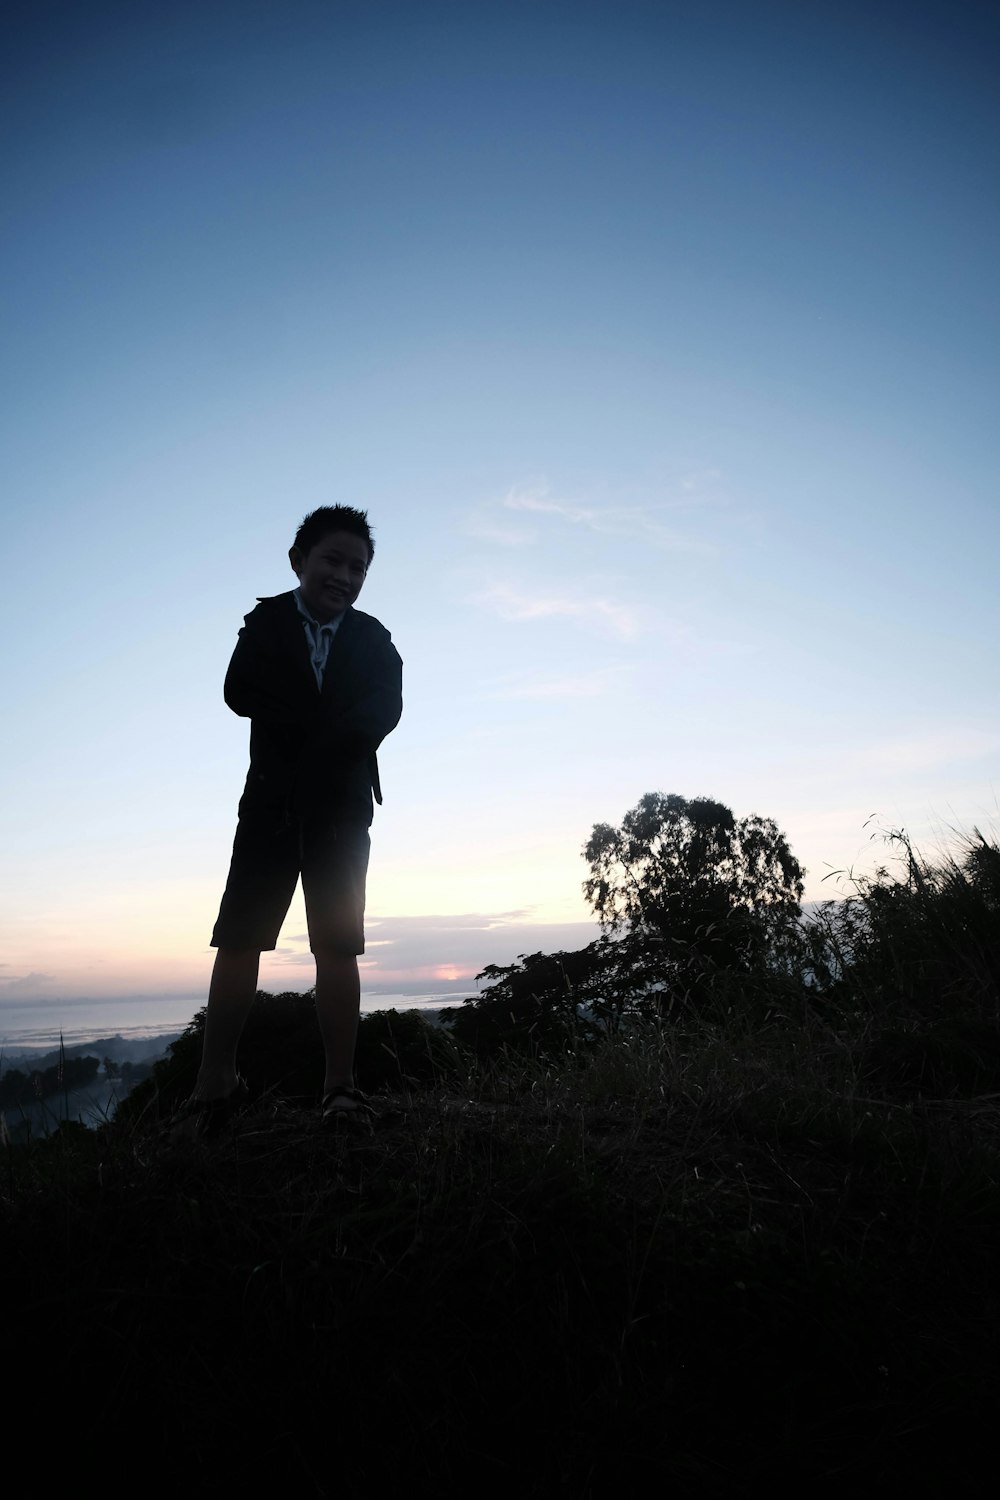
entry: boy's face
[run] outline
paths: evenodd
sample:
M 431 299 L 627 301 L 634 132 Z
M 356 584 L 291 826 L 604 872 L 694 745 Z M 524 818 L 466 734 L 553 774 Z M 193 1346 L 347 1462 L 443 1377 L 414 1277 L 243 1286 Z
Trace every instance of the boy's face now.
M 293 546 L 289 553 L 290 562 L 299 579 L 303 601 L 316 619 L 323 623 L 339 616 L 357 599 L 365 579 L 369 562 L 368 547 L 362 538 L 346 531 L 332 531 L 326 535 L 306 553 Z

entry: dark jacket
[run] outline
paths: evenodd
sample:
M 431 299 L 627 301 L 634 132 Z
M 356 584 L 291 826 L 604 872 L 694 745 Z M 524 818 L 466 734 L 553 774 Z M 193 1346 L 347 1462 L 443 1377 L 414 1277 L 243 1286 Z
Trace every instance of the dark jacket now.
M 291 816 L 357 818 L 370 825 L 374 800 L 382 801 L 376 756 L 377 747 L 401 717 L 401 660 L 388 632 L 376 619 L 352 608 L 345 613 L 331 645 L 321 692 L 314 677 L 306 633 L 292 593 L 262 599 L 245 620 L 225 679 L 225 701 L 236 714 L 251 718 L 250 765 L 239 814 L 281 822 Z

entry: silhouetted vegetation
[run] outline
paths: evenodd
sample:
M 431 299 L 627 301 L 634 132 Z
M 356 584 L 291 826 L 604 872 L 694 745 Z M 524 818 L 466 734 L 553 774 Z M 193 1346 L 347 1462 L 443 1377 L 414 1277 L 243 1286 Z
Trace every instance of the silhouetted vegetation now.
M 626 932 L 646 946 L 656 946 L 662 966 L 690 968 L 698 960 L 716 967 L 752 970 L 762 964 L 799 916 L 804 873 L 772 820 L 753 816 L 737 820 L 727 806 L 704 797 L 690 799 L 651 792 L 626 814 L 620 826 L 596 824 L 583 852 L 592 869 L 583 891 L 606 933 Z
M 259 991 L 240 1044 L 240 1069 L 248 1079 L 253 1099 L 271 1098 L 300 1103 L 314 1101 L 320 1095 L 323 1079 L 323 1059 L 319 1045 L 313 993 L 286 992 L 274 995 Z M 363 1014 L 359 1028 L 355 1067 L 368 1089 L 417 1088 L 447 1076 L 457 1076 L 464 1067 L 454 1043 L 445 1032 L 429 1024 L 417 1011 L 386 1010 Z M 190 1095 L 199 1069 L 205 1009 L 199 1011 L 181 1037 L 169 1046 L 167 1056 L 153 1066 L 149 1078 L 121 1102 L 116 1117 L 121 1123 L 165 1119 Z
M 643 907 L 580 953 L 538 954 L 483 972 L 483 993 L 438 1027 L 413 1012 L 364 1019 L 358 1077 L 381 1098 L 375 1125 L 318 1130 L 319 1046 L 308 996 L 260 996 L 241 1061 L 256 1096 L 229 1136 L 208 1147 L 172 1147 L 161 1123 L 190 1086 L 198 1062 L 200 1017 L 103 1131 L 60 1131 L 26 1149 L 7 1147 L 2 1179 L 7 1285 L 26 1322 L 8 1330 L 26 1386 L 39 1389 L 51 1349 L 80 1377 L 56 1418 L 64 1444 L 95 1430 L 141 1430 L 156 1453 L 158 1483 L 172 1494 L 237 1483 L 335 1497 L 405 1486 L 412 1493 L 633 1494 L 664 1484 L 678 1494 L 733 1496 L 767 1488 L 962 1488 L 991 1460 L 1000 1378 L 1000 1029 L 998 1025 L 1000 850 L 977 836 L 957 858 L 930 864 L 894 833 L 898 867 L 857 883 L 850 898 L 801 916 L 791 864 L 764 943 L 739 879 L 682 909 L 686 935 Z M 731 891 L 734 926 L 717 893 Z
M 62 1063 L 28 1073 L 16 1068 L 8 1069 L 0 1079 L 0 1107 L 27 1106 L 63 1092 L 69 1093 L 93 1083 L 100 1066 L 97 1056 L 66 1057 Z
M 619 1030 L 626 1018 L 674 1018 L 693 1009 L 765 1020 L 813 1016 L 841 1025 L 861 1023 L 883 1059 L 893 1036 L 909 1058 L 925 1035 L 932 1054 L 951 1049 L 962 1076 L 993 1077 L 1000 1018 L 1000 851 L 976 830 L 961 854 L 933 864 L 918 853 L 900 830 L 883 835 L 896 863 L 852 884 L 851 893 L 803 916 L 800 906 L 803 873 L 773 822 L 755 817 L 736 821 L 729 809 L 711 800 L 648 795 L 626 817 L 620 829 L 598 824 L 583 851 L 592 868 L 584 889 L 606 931 L 601 940 L 573 953 L 522 955 L 517 964 L 483 970 L 484 991 L 444 1019 L 450 1031 L 485 1057 L 501 1051 L 550 1056 L 576 1052 Z

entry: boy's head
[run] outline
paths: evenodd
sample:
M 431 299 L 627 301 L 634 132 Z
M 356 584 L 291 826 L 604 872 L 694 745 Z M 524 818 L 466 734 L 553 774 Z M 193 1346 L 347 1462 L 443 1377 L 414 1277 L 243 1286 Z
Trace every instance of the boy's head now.
M 302 599 L 317 620 L 326 621 L 341 615 L 358 597 L 374 552 L 374 546 L 366 512 L 345 506 L 320 508 L 306 516 L 299 528 L 289 555 L 291 565 L 299 579 Z

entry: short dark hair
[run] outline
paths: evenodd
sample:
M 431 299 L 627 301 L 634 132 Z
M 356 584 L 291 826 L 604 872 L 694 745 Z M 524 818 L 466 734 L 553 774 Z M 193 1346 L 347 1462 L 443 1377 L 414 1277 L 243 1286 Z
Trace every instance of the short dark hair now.
M 375 547 L 366 511 L 342 505 L 320 507 L 305 516 L 295 536 L 293 545 L 305 555 L 326 536 L 333 531 L 345 531 L 363 540 L 367 546 L 369 565 L 373 559 Z

